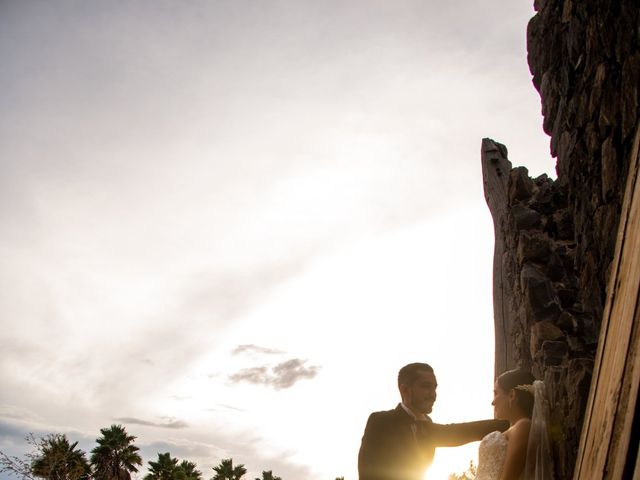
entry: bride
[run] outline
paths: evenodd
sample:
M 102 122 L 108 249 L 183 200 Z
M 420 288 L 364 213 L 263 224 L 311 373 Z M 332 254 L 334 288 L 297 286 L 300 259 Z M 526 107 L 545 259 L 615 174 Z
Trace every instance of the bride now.
M 544 383 L 536 380 L 530 372 L 522 370 L 512 370 L 502 373 L 495 382 L 493 399 L 494 415 L 497 419 L 509 420 L 510 428 L 503 433 L 493 432 L 483 438 L 479 447 L 479 459 L 476 480 L 552 480 L 552 460 L 547 436 L 546 407 L 544 399 Z

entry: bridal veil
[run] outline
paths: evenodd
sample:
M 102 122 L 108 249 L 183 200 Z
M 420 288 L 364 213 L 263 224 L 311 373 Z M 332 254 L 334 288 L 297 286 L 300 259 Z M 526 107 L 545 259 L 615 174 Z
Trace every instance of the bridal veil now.
M 546 395 L 544 382 L 537 380 L 533 384 L 534 405 L 533 408 L 528 444 L 524 478 L 528 480 L 553 480 L 553 458 L 548 433 L 549 404 Z

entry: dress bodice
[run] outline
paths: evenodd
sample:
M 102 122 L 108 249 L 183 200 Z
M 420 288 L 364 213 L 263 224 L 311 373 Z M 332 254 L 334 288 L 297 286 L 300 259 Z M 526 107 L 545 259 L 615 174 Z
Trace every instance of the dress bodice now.
M 495 431 L 486 435 L 480 442 L 478 453 L 478 464 L 476 480 L 498 480 L 502 470 L 506 456 L 507 446 L 508 440 L 501 432 Z

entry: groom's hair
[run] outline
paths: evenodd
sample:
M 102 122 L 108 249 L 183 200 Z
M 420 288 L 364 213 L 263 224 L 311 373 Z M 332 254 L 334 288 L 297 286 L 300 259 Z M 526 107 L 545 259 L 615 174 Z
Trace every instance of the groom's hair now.
M 429 365 L 425 363 L 412 363 L 407 365 L 406 365 L 399 370 L 398 377 L 398 386 L 403 385 L 411 385 L 417 379 L 419 372 L 423 371 L 427 371 L 433 373 L 433 368 Z

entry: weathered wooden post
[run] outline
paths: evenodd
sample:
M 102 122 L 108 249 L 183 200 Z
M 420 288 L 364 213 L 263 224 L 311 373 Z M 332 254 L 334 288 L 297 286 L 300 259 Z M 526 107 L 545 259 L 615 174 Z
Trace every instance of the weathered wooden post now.
M 515 313 L 512 308 L 514 295 L 512 284 L 508 279 L 508 260 L 505 256 L 505 240 L 506 224 L 509 220 L 508 203 L 508 190 L 509 176 L 512 166 L 507 157 L 507 149 L 502 145 L 488 138 L 482 139 L 481 155 L 482 169 L 485 198 L 493 219 L 494 227 L 493 290 L 494 323 L 495 331 L 495 360 L 494 371 L 496 375 L 506 370 L 516 366 L 517 361 L 511 336 Z

